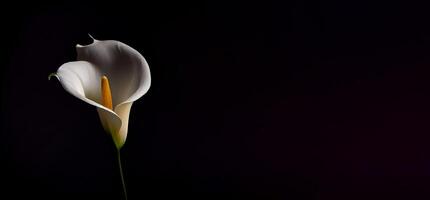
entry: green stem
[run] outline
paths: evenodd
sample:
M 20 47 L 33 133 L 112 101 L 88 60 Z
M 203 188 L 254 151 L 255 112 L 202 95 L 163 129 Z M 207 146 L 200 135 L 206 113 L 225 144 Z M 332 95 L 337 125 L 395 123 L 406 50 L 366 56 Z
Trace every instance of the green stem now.
M 122 183 L 123 191 L 125 199 L 126 200 L 128 200 L 127 195 L 126 187 L 125 183 L 124 178 L 122 167 L 121 160 L 120 151 L 118 148 L 118 154 L 117 152 L 118 160 L 118 161 L 120 173 Z

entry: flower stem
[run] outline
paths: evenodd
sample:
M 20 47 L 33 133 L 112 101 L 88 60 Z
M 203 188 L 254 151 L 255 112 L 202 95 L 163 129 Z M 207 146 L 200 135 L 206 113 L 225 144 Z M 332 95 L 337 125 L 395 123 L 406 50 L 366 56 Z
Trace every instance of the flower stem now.
M 121 160 L 120 151 L 118 148 L 118 153 L 117 153 L 119 168 L 122 184 L 123 190 L 123 192 L 125 200 L 128 200 L 127 195 L 126 187 L 125 183 L 124 178 L 122 167 Z

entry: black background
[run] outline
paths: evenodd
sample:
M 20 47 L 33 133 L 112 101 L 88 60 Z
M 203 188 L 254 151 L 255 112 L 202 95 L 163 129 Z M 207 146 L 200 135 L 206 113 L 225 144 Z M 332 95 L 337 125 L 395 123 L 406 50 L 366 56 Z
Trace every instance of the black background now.
M 130 199 L 416 199 L 428 197 L 430 185 L 430 101 L 429 94 L 430 78 L 430 31 L 428 5 L 414 3 L 384 3 L 352 1 L 217 2 L 183 2 L 144 1 L 137 3 L 124 1 L 91 3 L 75 1 L 70 3 L 37 3 L 9 5 L 2 8 L 2 89 L 1 178 L 3 194 L 24 197 L 65 199 L 70 198 L 121 199 L 121 188 L 113 143 L 102 130 L 95 108 L 68 94 L 56 80 L 47 81 L 47 76 L 64 63 L 76 59 L 75 44 L 90 44 L 89 33 L 99 40 L 112 39 L 128 44 L 143 54 L 151 67 L 152 83 L 150 91 L 133 105 L 127 141 L 122 150 L 125 174 Z

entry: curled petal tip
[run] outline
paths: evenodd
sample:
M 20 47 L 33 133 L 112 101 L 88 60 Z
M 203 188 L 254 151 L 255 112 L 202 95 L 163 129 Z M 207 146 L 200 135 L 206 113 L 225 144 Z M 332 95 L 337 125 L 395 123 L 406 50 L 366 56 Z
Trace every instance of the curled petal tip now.
M 87 35 L 93 40 L 91 44 L 84 45 L 78 44 L 76 44 L 76 48 L 80 48 L 87 47 L 97 42 L 98 42 L 100 41 L 96 39 L 90 34 Z
M 48 80 L 52 80 L 51 79 L 53 76 L 57 78 L 58 79 L 59 79 L 58 75 L 55 73 L 51 73 L 50 75 L 49 73 Z
M 99 42 L 99 40 L 95 39 L 92 35 L 88 34 L 91 39 L 93 40 L 91 44 L 84 45 L 78 44 L 76 44 L 76 48 L 80 48 L 87 47 L 97 42 Z
M 93 43 L 98 41 L 98 40 L 94 38 L 91 34 L 88 33 L 88 35 L 93 41 Z

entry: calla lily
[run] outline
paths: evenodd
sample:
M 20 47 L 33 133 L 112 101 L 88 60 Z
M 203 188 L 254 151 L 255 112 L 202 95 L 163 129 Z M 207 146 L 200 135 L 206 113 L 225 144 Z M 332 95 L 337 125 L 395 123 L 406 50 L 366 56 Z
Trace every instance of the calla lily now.
M 150 87 L 151 82 L 150 69 L 145 59 L 139 52 L 127 45 L 121 42 L 112 40 L 100 41 L 93 38 L 93 43 L 88 45 L 76 45 L 77 55 L 77 61 L 69 62 L 62 65 L 53 76 L 57 77 L 64 89 L 72 95 L 93 106 L 97 109 L 102 126 L 112 137 L 118 150 L 125 144 L 128 128 L 129 116 L 132 104 L 146 93 Z

